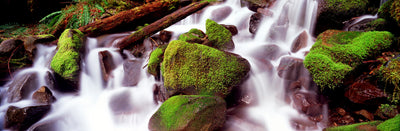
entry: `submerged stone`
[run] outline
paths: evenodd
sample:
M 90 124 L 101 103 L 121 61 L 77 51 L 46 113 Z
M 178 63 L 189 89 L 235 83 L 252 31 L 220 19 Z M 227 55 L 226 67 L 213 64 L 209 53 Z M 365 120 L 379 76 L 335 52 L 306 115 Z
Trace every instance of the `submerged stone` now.
M 17 130 L 26 130 L 32 125 L 38 121 L 42 118 L 50 111 L 51 107 L 50 105 L 45 105 L 41 106 L 32 106 L 28 107 L 20 108 L 14 106 L 10 106 L 7 111 L 5 117 L 5 127 L 6 129 Z
M 45 86 L 40 87 L 39 89 L 35 91 L 32 97 L 32 98 L 36 103 L 49 105 L 50 104 L 56 101 L 56 99 L 53 95 L 53 94 L 50 89 L 49 89 Z
M 16 76 L 15 78 L 9 86 L 8 91 L 7 89 L 8 95 L 8 102 L 15 102 L 19 101 L 23 99 L 26 99 L 30 97 L 29 95 L 38 88 L 37 86 L 39 79 L 36 73 L 27 73 L 25 74 L 21 74 Z
M 246 59 L 234 54 L 221 51 L 204 45 L 196 44 L 192 44 L 179 40 L 171 41 L 166 50 L 164 56 L 164 60 L 162 64 L 162 68 L 164 80 L 164 85 L 171 95 L 175 94 L 175 93 L 207 95 L 215 95 L 224 96 L 228 95 L 231 90 L 234 86 L 238 86 L 246 76 L 250 69 L 250 65 Z
M 224 125 L 226 118 L 226 104 L 224 100 L 220 97 L 216 96 L 188 95 L 181 95 L 172 97 L 165 101 L 157 111 L 151 118 L 149 124 L 149 130 L 171 130 L 175 131 L 194 130 L 211 131 L 216 130 L 220 128 Z

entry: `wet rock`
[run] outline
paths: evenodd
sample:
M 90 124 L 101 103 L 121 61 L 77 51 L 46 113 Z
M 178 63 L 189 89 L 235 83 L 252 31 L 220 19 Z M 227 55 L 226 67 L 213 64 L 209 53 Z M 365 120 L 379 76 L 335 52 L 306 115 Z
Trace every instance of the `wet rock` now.
M 173 32 L 169 31 L 163 30 L 161 31 L 160 32 L 160 40 L 163 42 L 168 43 L 170 40 L 172 36 Z
M 229 6 L 224 6 L 226 7 L 221 7 L 217 9 L 213 10 L 211 14 L 212 14 L 210 19 L 214 21 L 219 22 L 225 19 L 231 14 L 232 10 L 233 9 Z
M 9 39 L 7 40 L 6 40 L 2 42 L 1 41 L 0 48 L 0 55 L 5 56 L 10 56 L 15 49 L 20 46 L 23 45 L 23 41 L 16 39 Z
M 285 57 L 283 58 L 282 58 L 279 65 L 277 69 L 278 73 L 278 75 L 282 78 L 289 80 L 293 80 L 295 81 L 299 79 L 299 77 L 305 73 L 307 73 L 306 69 L 304 68 L 303 61 L 302 59 L 291 57 Z
M 44 77 L 46 83 L 45 83 L 46 85 L 44 86 L 48 87 L 48 88 L 53 90 L 53 89 L 57 90 L 57 88 L 56 81 L 54 77 L 51 73 L 52 72 L 47 71 Z
M 366 110 L 365 109 L 361 109 L 363 110 L 357 111 L 354 113 L 360 115 L 364 117 L 370 121 L 373 121 L 374 119 L 374 115 Z
M 272 44 L 270 45 L 265 45 L 255 50 L 254 53 L 251 54 L 257 58 L 258 59 L 271 61 L 269 60 L 275 60 L 286 53 L 282 52 L 279 46 Z
M 108 81 L 111 74 L 110 74 L 116 67 L 116 66 L 113 60 L 112 55 L 110 52 L 106 51 L 102 51 L 98 53 L 99 55 L 99 60 L 102 73 L 103 79 L 104 81 Z
M 49 42 L 50 42 L 56 39 L 53 35 L 40 35 L 36 36 L 30 36 L 26 38 L 25 37 L 24 43 L 24 47 L 25 49 L 32 58 L 34 57 L 33 55 L 35 52 L 36 48 L 36 44 L 43 44 Z
M 81 60 L 81 50 L 82 52 L 84 47 L 83 44 L 84 34 L 77 29 L 66 29 L 62 34 L 59 39 L 58 44 L 58 50 L 56 54 L 54 56 L 51 62 L 51 69 L 54 70 L 55 75 L 57 80 L 57 82 L 61 82 L 58 86 L 64 86 L 66 89 L 71 88 L 67 90 L 76 91 L 78 88 L 78 84 L 81 67 L 80 68 Z
M 261 13 L 253 13 L 255 14 L 251 15 L 249 25 L 249 32 L 253 34 L 255 34 L 257 31 L 261 22 L 263 19 L 264 15 Z
M 124 86 L 136 86 L 138 83 L 140 79 L 140 75 L 142 63 L 144 61 L 138 60 L 125 60 L 123 64 L 124 74 L 124 76 L 122 84 Z
M 109 105 L 110 109 L 112 110 L 114 114 L 120 114 L 132 112 L 134 109 L 135 108 L 133 104 L 131 104 L 132 102 L 132 97 L 130 92 L 129 91 L 125 91 L 123 92 L 117 93 L 112 96 L 110 100 Z
M 223 26 L 231 32 L 232 36 L 233 36 L 238 34 L 238 30 L 236 26 L 234 25 L 230 25 L 220 24 Z
M 252 11 L 257 12 L 257 9 L 262 8 L 264 8 L 272 5 L 276 0 L 241 0 L 242 7 L 244 5 L 245 7 L 246 5 L 248 9 Z
M 36 126 L 37 127 L 32 127 L 33 129 L 33 131 L 52 131 L 57 130 L 57 127 L 54 121 L 50 122 L 43 123 L 39 125 L 35 124 Z
M 30 96 L 29 95 L 38 88 L 38 83 L 39 79 L 36 73 L 29 73 L 25 74 L 21 74 L 17 75 L 15 79 L 13 81 L 9 86 L 8 93 L 8 102 L 16 102 L 21 100 L 24 99 L 30 98 Z
M 7 111 L 5 117 L 5 127 L 6 129 L 17 130 L 25 130 L 45 116 L 50 110 L 51 106 L 49 105 L 45 105 L 41 106 L 32 106 L 28 107 L 20 108 L 14 106 L 10 106 Z
M 293 98 L 294 105 L 296 109 L 297 109 L 309 116 L 315 118 L 312 120 L 316 121 L 320 121 L 323 119 L 319 117 L 321 117 L 323 109 L 318 99 L 318 96 L 314 94 L 298 92 L 296 93 L 294 93 Z
M 168 98 L 168 94 L 165 87 L 164 87 L 162 83 L 158 83 L 154 85 L 153 90 L 154 101 L 157 103 L 159 102 L 163 102 L 167 100 Z
M 49 105 L 54 102 L 56 101 L 56 99 L 53 95 L 50 89 L 49 89 L 45 86 L 40 87 L 39 89 L 35 91 L 32 97 L 32 98 L 36 103 Z
M 384 91 L 376 87 L 376 85 L 368 81 L 358 81 L 354 83 L 353 83 L 346 92 L 345 95 L 349 100 L 355 103 L 370 105 L 375 103 L 371 103 L 372 100 L 381 99 L 385 100 L 387 96 Z
M 305 31 L 304 31 L 299 35 L 297 36 L 293 43 L 291 47 L 291 52 L 295 53 L 301 49 L 306 47 L 307 46 L 308 36 L 307 32 Z
M 164 85 L 168 91 L 176 92 L 170 95 L 176 94 L 199 95 L 216 95 L 224 97 L 229 94 L 233 87 L 238 86 L 246 77 L 250 69 L 250 65 L 247 60 L 235 54 L 226 52 L 210 47 L 198 44 L 193 44 L 178 40 L 169 43 L 164 55 L 164 59 L 162 64 L 163 68 Z
M 162 104 L 158 110 L 151 118 L 149 124 L 149 130 L 172 130 L 176 131 L 191 130 L 198 130 L 209 131 L 216 130 L 220 128 L 224 125 L 226 118 L 226 103 L 221 97 L 213 96 L 189 95 L 178 95 L 170 98 Z

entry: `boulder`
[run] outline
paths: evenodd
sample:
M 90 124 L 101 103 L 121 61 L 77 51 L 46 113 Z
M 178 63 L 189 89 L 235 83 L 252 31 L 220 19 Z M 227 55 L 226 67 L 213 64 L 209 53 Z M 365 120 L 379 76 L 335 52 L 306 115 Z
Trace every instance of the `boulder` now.
M 220 97 L 216 96 L 188 95 L 179 95 L 170 98 L 162 104 L 155 114 L 151 118 L 149 124 L 149 129 L 153 131 L 154 130 L 172 130 L 176 131 L 193 130 L 211 131 L 216 130 L 220 128 L 224 125 L 226 118 L 225 119 L 226 111 L 226 104 L 224 100 Z
M 383 119 L 387 119 L 395 117 L 398 113 L 399 115 L 400 108 L 397 107 L 399 106 L 386 104 L 381 104 L 377 110 L 376 109 L 375 116 L 381 117 L 379 118 Z
M 22 41 L 18 39 L 10 39 L 6 40 L 2 42 L 1 41 L 0 48 L 0 55 L 5 56 L 10 56 L 15 49 L 22 45 L 23 45 L 23 41 Z
M 318 97 L 316 94 L 308 93 L 307 93 L 298 92 L 294 93 L 292 98 L 293 100 L 294 108 L 300 111 L 310 117 L 310 119 L 316 122 L 318 122 L 322 120 L 323 118 L 323 109 L 322 105 L 319 101 Z M 311 119 L 312 118 L 314 119 Z M 319 119 L 316 119 L 317 118 Z
M 400 82 L 400 56 L 396 56 L 388 61 L 379 68 L 378 73 L 379 78 L 383 85 L 385 85 L 384 87 L 385 93 L 386 91 L 389 97 L 390 95 L 390 97 L 389 101 L 397 103 L 396 102 L 400 101 L 400 86 L 399 88 Z
M 346 32 L 335 30 L 328 30 L 318 36 L 317 40 L 306 57 L 304 61 L 304 66 L 308 69 L 314 80 L 319 86 L 322 90 L 326 88 L 334 89 L 336 87 L 343 84 L 343 80 L 345 77 L 347 75 L 363 62 L 367 58 L 379 54 L 384 50 L 389 48 L 391 46 L 393 39 L 393 35 L 389 32 L 384 31 L 362 32 Z
M 122 83 L 123 86 L 136 86 L 140 80 L 140 74 L 142 66 L 143 61 L 138 59 L 134 60 L 125 60 L 123 64 L 124 76 Z
M 236 26 L 234 25 L 230 25 L 220 24 L 223 26 L 231 32 L 232 36 L 233 36 L 238 34 L 238 30 Z
M 280 47 L 274 44 L 270 44 L 268 45 L 263 45 L 263 46 L 256 49 L 252 55 L 258 59 L 263 60 L 272 61 L 270 60 L 275 60 L 280 57 L 286 54 L 281 50 L 281 48 Z
M 295 53 L 299 51 L 301 49 L 307 47 L 308 39 L 308 33 L 305 31 L 304 31 L 300 34 L 299 34 L 293 42 L 292 46 L 291 47 L 291 52 Z
M 50 111 L 51 107 L 50 105 L 45 105 L 41 106 L 32 106 L 28 107 L 20 108 L 14 106 L 10 106 L 7 111 L 5 117 L 5 127 L 6 129 L 17 130 L 26 130 L 32 125 L 38 121 L 42 118 Z
M 396 0 L 387 0 L 380 8 L 378 12 L 379 16 L 386 19 L 387 20 L 394 21 L 399 27 L 400 25 L 400 1 Z
M 34 93 L 32 97 L 33 100 L 37 103 L 42 104 L 49 105 L 54 102 L 56 101 L 56 99 L 53 95 L 50 89 L 45 86 L 40 87 L 38 90 L 37 89 Z
M 8 102 L 16 102 L 21 100 L 24 99 L 30 98 L 30 96 L 29 95 L 38 88 L 38 83 L 39 79 L 36 73 L 27 73 L 25 74 L 20 74 L 16 76 L 16 77 L 9 86 L 8 91 L 7 89 L 8 95 Z
M 373 102 L 374 100 L 376 101 L 380 99 L 380 101 L 384 101 L 388 97 L 383 90 L 380 89 L 376 86 L 377 85 L 372 83 L 368 80 L 359 80 L 361 81 L 357 81 L 351 85 L 345 93 L 345 96 L 351 101 L 355 103 L 367 105 L 376 104 L 380 103 L 378 102 Z
M 66 91 L 74 91 L 78 90 L 78 87 L 79 73 L 81 69 L 80 65 L 81 57 L 82 54 L 79 52 L 83 51 L 83 41 L 84 34 L 78 30 L 76 29 L 67 29 L 61 35 L 57 44 L 58 51 L 57 52 L 53 58 L 51 62 L 51 69 L 54 70 L 55 75 L 59 86 L 64 86 Z
M 299 58 L 289 57 L 285 57 L 283 58 L 282 58 L 279 65 L 277 69 L 278 73 L 278 77 L 279 76 L 284 79 L 288 80 L 292 80 L 297 81 L 301 77 L 308 74 L 308 71 L 304 68 L 303 61 L 303 60 Z
M 222 49 L 222 50 L 226 49 L 230 50 L 235 48 L 232 39 L 232 33 L 227 29 L 223 26 L 212 20 L 208 19 L 206 21 L 206 33 L 207 37 L 210 42 L 211 45 L 207 45 L 218 49 Z
M 276 0 L 241 0 L 241 5 L 243 6 L 247 6 L 248 9 L 252 11 L 257 12 L 257 9 L 262 8 L 268 7 L 272 5 L 273 5 Z
M 219 22 L 225 19 L 231 14 L 232 10 L 233 9 L 229 6 L 223 6 L 225 7 L 221 7 L 217 9 L 213 10 L 211 14 L 212 14 L 210 19 L 214 21 Z
M 235 54 L 221 51 L 204 45 L 196 44 L 192 44 L 178 40 L 170 42 L 164 54 L 164 59 L 162 65 L 162 69 L 164 81 L 164 85 L 171 95 L 175 94 L 202 95 L 218 95 L 224 97 L 229 94 L 229 93 L 234 86 L 238 86 L 246 77 L 250 69 L 250 65 L 247 60 Z
M 206 37 L 206 34 L 202 31 L 198 29 L 194 28 L 190 30 L 188 31 L 190 32 L 185 33 L 180 35 L 178 39 L 179 40 L 185 41 L 189 43 L 196 43 L 201 44 L 205 42 L 207 40 L 203 39 Z
M 56 39 L 53 35 L 49 34 L 51 35 L 44 35 L 30 36 L 26 38 L 25 37 L 24 43 L 24 47 L 25 49 L 29 54 L 31 58 L 34 58 L 33 54 L 35 53 L 36 48 L 36 44 L 42 44 L 56 40 Z
M 257 31 L 261 22 L 262 22 L 264 15 L 261 13 L 253 13 L 255 14 L 251 15 L 249 23 L 249 32 L 253 34 L 255 34 Z

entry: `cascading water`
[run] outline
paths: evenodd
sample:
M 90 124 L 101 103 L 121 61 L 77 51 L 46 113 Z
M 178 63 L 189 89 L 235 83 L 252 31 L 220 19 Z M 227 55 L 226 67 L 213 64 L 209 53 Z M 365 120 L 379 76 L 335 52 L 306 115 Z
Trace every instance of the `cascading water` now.
M 205 31 L 205 20 L 210 18 L 221 24 L 235 25 L 240 32 L 233 39 L 236 48 L 231 52 L 241 55 L 251 63 L 251 71 L 248 80 L 241 86 L 248 91 L 245 102 L 252 103 L 244 108 L 245 118 L 235 119 L 228 119 L 227 124 L 232 127 L 226 130 L 295 130 L 294 118 L 303 121 L 310 121 L 294 108 L 292 97 L 285 98 L 285 80 L 278 76 L 278 67 L 282 58 L 289 57 L 303 59 L 313 42 L 311 36 L 315 20 L 317 5 L 317 0 L 277 0 L 272 7 L 265 9 L 272 14 L 264 17 L 256 34 L 250 34 L 248 21 L 253 12 L 242 6 L 240 0 L 227 0 L 226 2 L 210 6 L 205 9 L 201 13 L 197 13 L 166 29 L 175 33 L 173 39 L 192 28 L 197 28 Z M 154 102 L 153 90 L 158 83 L 153 76 L 148 74 L 146 66 L 149 51 L 145 52 L 144 57 L 138 58 L 129 55 L 125 60 L 116 49 L 107 47 L 112 44 L 98 42 L 97 38 L 88 38 L 86 42 L 87 51 L 82 67 L 80 82 L 80 90 L 78 94 L 67 94 L 55 92 L 57 100 L 52 106 L 52 110 L 47 116 L 36 123 L 30 129 L 49 124 L 56 130 L 130 130 L 148 130 L 148 122 L 153 113 L 157 110 L 161 103 Z M 124 73 L 124 65 L 125 61 L 134 61 L 140 63 L 139 82 L 131 87 L 123 85 Z M 98 53 L 106 50 L 111 54 L 113 62 L 116 66 L 107 81 L 103 80 Z M 256 57 L 263 52 L 258 49 L 271 45 L 276 46 L 279 56 L 266 62 Z M 296 52 L 291 51 L 292 43 L 301 32 L 306 32 L 307 41 L 305 47 Z M 32 102 L 21 101 L 17 103 L 5 103 L 0 108 L 3 116 L 9 105 L 22 106 L 32 105 Z M 50 71 L 48 62 L 52 58 L 44 54 L 37 54 L 38 58 L 34 63 L 43 63 L 37 61 L 48 61 L 42 68 L 46 71 Z M 230 12 L 226 15 L 216 15 L 221 8 L 229 8 Z M 314 127 L 299 128 L 317 130 L 324 126 L 321 122 Z M 112 38 L 124 36 L 129 34 L 119 34 Z M 51 53 L 56 47 L 47 47 Z M 301 92 L 309 92 L 302 87 Z M 269 62 L 273 68 L 267 68 Z M 289 74 L 293 76 L 302 74 Z M 39 48 L 40 52 L 45 49 Z M 34 65 L 34 69 L 39 68 Z

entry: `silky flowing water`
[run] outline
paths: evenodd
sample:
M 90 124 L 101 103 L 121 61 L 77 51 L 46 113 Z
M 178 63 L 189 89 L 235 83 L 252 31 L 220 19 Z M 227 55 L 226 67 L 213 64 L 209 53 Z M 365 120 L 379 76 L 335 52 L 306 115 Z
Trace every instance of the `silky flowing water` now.
M 247 91 L 242 101 L 250 103 L 239 112 L 246 117 L 240 118 L 231 117 L 227 120 L 225 129 L 242 131 L 258 130 L 281 131 L 295 130 L 295 120 L 312 123 L 306 116 L 295 109 L 292 100 L 285 100 L 285 81 L 278 76 L 277 68 L 283 57 L 292 57 L 304 59 L 306 52 L 311 48 L 313 41 L 312 33 L 316 17 L 317 0 L 277 0 L 270 8 L 266 8 L 270 15 L 264 16 L 256 34 L 250 34 L 249 29 L 250 16 L 254 13 L 246 7 L 241 7 L 240 0 L 228 0 L 222 3 L 211 5 L 199 12 L 190 16 L 165 30 L 174 32 L 173 39 L 177 39 L 178 35 L 188 31 L 192 28 L 197 28 L 205 31 L 205 19 L 212 19 L 220 24 L 235 25 L 240 33 L 232 37 L 236 48 L 232 52 L 240 55 L 248 60 L 251 65 L 250 77 L 240 86 Z M 162 80 L 157 82 L 153 75 L 148 74 L 146 65 L 151 50 L 146 52 L 140 59 L 126 52 L 127 58 L 123 58 L 117 49 L 109 46 L 116 42 L 123 36 L 130 35 L 122 33 L 95 38 L 86 38 L 86 53 L 83 61 L 80 82 L 80 89 L 78 93 L 64 93 L 52 91 L 57 100 L 52 106 L 50 113 L 30 128 L 30 130 L 42 125 L 51 124 L 56 130 L 65 131 L 72 131 L 129 130 L 148 130 L 148 123 L 152 115 L 162 103 L 154 101 L 153 91 L 156 84 L 162 84 Z M 32 67 L 15 74 L 22 75 L 27 72 L 38 72 L 39 78 L 43 78 L 45 73 L 50 70 L 49 63 L 56 50 L 56 46 L 49 46 L 39 45 L 37 56 Z M 122 82 L 124 78 L 124 72 L 123 63 L 127 60 L 141 62 L 140 75 L 140 79 L 136 86 L 123 86 Z M 112 54 L 113 61 L 117 66 L 112 72 L 108 81 L 103 81 L 98 52 L 107 51 Z M 268 70 L 263 61 L 257 58 L 257 54 L 263 53 L 259 49 L 267 45 L 274 45 L 278 46 L 282 55 L 271 61 L 273 68 Z M 14 103 L 8 103 L 4 98 L 0 108 L 2 120 L 9 105 L 20 107 L 36 105 L 30 98 Z M 296 52 L 291 52 L 292 43 L 301 32 L 306 32 L 308 37 L 307 46 Z M 320 130 L 325 126 L 323 121 L 304 129 L 308 130 Z M 221 8 L 230 8 L 230 13 L 219 15 Z M 36 88 L 48 85 L 43 79 Z M 7 84 L 2 88 L 2 94 L 6 96 Z M 308 91 L 302 89 L 303 93 Z M 294 73 L 293 75 L 302 75 Z

